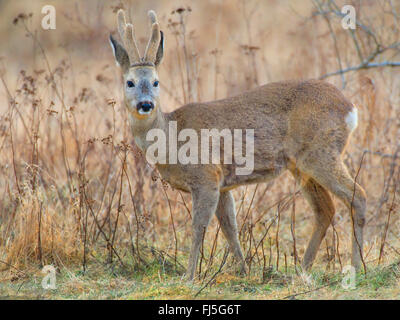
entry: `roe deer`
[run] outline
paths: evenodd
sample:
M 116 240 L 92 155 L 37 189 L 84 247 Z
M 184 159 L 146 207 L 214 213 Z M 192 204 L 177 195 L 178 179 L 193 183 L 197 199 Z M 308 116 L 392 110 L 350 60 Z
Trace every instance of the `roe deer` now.
M 240 185 L 263 182 L 276 177 L 288 168 L 298 182 L 315 215 L 314 229 L 301 264 L 307 271 L 311 266 L 335 212 L 334 205 L 329 192 L 340 198 L 350 208 L 353 225 L 352 246 L 352 265 L 357 269 L 361 267 L 366 204 L 366 196 L 364 191 L 349 174 L 343 162 L 342 157 L 350 135 L 357 125 L 357 110 L 334 85 L 315 80 L 275 82 L 264 85 L 230 98 L 208 102 L 187 104 L 170 113 L 162 113 L 159 95 L 159 81 L 157 71 L 163 56 L 163 35 L 153 10 L 148 13 L 152 24 L 151 35 L 144 54 L 141 58 L 135 39 L 132 24 L 126 22 L 124 13 L 121 9 L 118 13 L 118 28 L 123 44 L 118 43 L 110 34 L 110 41 L 116 61 L 123 71 L 125 102 L 134 139 L 139 148 L 145 153 L 152 142 L 146 140 L 147 133 L 152 129 L 159 129 L 168 132 L 170 121 L 176 121 L 178 132 L 188 127 L 199 133 L 202 129 L 254 129 L 254 170 L 248 175 L 235 174 L 238 163 L 185 164 L 173 163 L 156 164 L 159 174 L 175 188 L 191 193 L 193 208 L 193 236 L 186 278 L 190 281 L 194 279 L 202 238 L 211 218 L 215 213 L 231 249 L 240 263 L 241 272 L 246 273 L 246 263 L 239 243 L 234 199 L 230 190 Z

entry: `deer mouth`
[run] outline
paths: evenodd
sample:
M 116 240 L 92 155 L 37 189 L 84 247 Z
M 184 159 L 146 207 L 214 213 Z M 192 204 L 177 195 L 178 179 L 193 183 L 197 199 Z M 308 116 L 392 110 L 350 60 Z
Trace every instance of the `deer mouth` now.
M 154 108 L 154 104 L 150 101 L 142 101 L 144 102 L 139 102 L 136 107 L 137 108 L 137 112 L 142 115 L 146 115 L 151 113 Z

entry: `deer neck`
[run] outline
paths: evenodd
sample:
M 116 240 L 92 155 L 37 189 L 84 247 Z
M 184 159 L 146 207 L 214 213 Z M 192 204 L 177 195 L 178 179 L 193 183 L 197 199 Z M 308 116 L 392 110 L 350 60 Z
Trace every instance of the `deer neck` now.
M 129 119 L 132 133 L 136 144 L 142 152 L 146 153 L 147 149 L 153 142 L 146 139 L 148 132 L 153 129 L 160 129 L 167 133 L 168 129 L 168 121 L 166 115 L 161 111 L 159 107 L 155 111 L 149 118 L 144 119 L 140 119 L 129 113 Z

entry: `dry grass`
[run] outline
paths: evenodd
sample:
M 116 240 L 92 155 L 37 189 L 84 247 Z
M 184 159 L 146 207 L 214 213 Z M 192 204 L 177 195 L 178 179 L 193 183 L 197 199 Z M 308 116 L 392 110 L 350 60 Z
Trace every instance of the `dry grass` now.
M 235 1 L 154 1 L 151 5 L 144 1 L 55 2 L 57 13 L 57 30 L 47 31 L 40 29 L 41 6 L 48 3 L 4 1 L 0 5 L 4 18 L 0 24 L 0 34 L 6 47 L 1 48 L 0 137 L 0 294 L 50 298 L 50 292 L 36 294 L 41 267 L 50 263 L 58 268 L 62 285 L 56 296 L 63 298 L 123 298 L 191 297 L 206 284 L 199 297 L 280 298 L 310 288 L 317 288 L 340 278 L 340 270 L 349 263 L 351 227 L 348 211 L 341 202 L 336 201 L 336 216 L 318 255 L 310 282 L 299 273 L 296 267 L 304 252 L 312 227 L 310 208 L 301 196 L 290 175 L 285 174 L 271 183 L 240 188 L 235 191 L 241 242 L 251 269 L 249 277 L 243 280 L 232 275 L 232 260 L 223 263 L 226 244 L 215 220 L 211 224 L 205 237 L 199 271 L 201 281 L 189 288 L 179 280 L 187 261 L 190 232 L 190 197 L 166 186 L 146 163 L 131 141 L 122 100 L 120 77 L 107 42 L 108 32 L 114 30 L 115 9 L 122 6 L 130 10 L 142 49 L 148 32 L 145 12 L 152 7 L 157 11 L 167 40 L 165 58 L 160 70 L 163 110 L 170 111 L 187 102 L 222 98 L 270 81 L 317 77 L 338 69 L 338 51 L 343 68 L 360 63 L 355 40 L 365 58 L 375 51 L 375 44 L 360 26 L 354 34 L 341 28 L 340 19 L 330 14 L 331 31 L 312 1 Z M 375 68 L 346 73 L 344 93 L 359 107 L 359 126 L 351 140 L 344 159 L 350 171 L 365 188 L 368 196 L 368 206 L 364 256 L 368 270 L 379 275 L 360 279 L 360 288 L 368 288 L 349 297 L 397 298 L 398 274 L 389 267 L 399 259 L 400 139 L 400 68 Z M 389 1 L 366 1 L 357 6 L 358 18 L 365 23 L 384 46 L 399 42 L 400 6 Z M 308 294 L 313 298 L 344 298 L 337 283 Z M 380 61 L 399 59 L 399 50 L 395 48 L 379 54 Z M 372 289 L 376 276 L 390 287 L 381 295 Z M 341 76 L 326 79 L 341 88 Z

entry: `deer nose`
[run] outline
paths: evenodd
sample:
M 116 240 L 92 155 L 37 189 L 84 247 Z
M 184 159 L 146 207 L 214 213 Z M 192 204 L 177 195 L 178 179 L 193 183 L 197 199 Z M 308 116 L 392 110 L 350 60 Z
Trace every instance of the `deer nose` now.
M 139 102 L 136 107 L 137 107 L 137 110 L 140 111 L 146 112 L 146 113 L 150 111 L 154 108 L 154 106 L 153 102 L 149 101 L 141 101 L 143 102 Z

